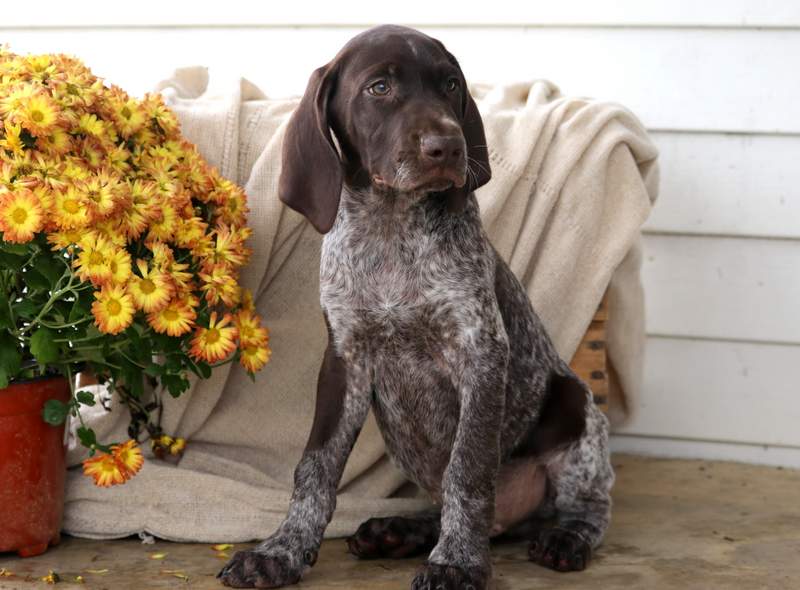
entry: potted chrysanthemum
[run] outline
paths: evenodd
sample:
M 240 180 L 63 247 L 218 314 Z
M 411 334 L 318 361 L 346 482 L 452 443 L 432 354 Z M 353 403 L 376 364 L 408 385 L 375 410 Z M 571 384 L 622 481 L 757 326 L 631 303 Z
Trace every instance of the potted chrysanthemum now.
M 238 286 L 239 271 L 249 258 L 246 198 L 242 190 L 205 163 L 193 145 L 181 137 L 177 120 L 157 94 L 134 100 L 119 88 L 107 86 L 77 60 L 63 55 L 19 56 L 0 49 L 0 522 L 0 551 L 13 549 L 29 555 L 44 550 L 60 528 L 64 473 L 63 425 L 68 416 L 80 422 L 76 434 L 89 453 L 83 470 L 102 486 L 126 482 L 144 462 L 138 443 L 148 436 L 157 456 L 180 453 L 187 442 L 163 433 L 158 420 L 161 392 L 177 397 L 189 387 L 189 373 L 205 379 L 217 365 L 237 360 L 252 376 L 269 358 L 268 333 L 254 309 L 252 295 Z M 82 420 L 80 406 L 98 403 L 93 394 L 73 388 L 77 372 L 90 372 L 131 409 L 130 440 L 101 441 Z M 36 510 L 23 509 L 25 503 L 36 501 Z

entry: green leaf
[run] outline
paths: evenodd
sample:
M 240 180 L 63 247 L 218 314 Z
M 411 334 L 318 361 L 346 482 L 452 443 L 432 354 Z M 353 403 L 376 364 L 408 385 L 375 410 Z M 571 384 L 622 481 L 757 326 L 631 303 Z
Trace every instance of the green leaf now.
M 28 256 L 32 251 L 32 245 L 26 244 L 20 244 L 9 242 L 0 241 L 0 251 L 21 256 Z M 38 247 L 35 248 L 38 250 Z
M 46 277 L 34 269 L 28 268 L 23 275 L 23 279 L 28 288 L 34 291 L 39 291 L 44 292 L 50 290 L 50 282 Z
M 77 429 L 77 435 L 82 445 L 89 448 L 97 444 L 96 436 L 94 430 L 82 426 Z
M 188 389 L 189 385 L 189 381 L 182 375 L 167 374 L 161 377 L 161 382 L 167 389 L 170 395 L 175 398 L 179 397 L 182 393 Z
M 46 402 L 43 407 L 42 416 L 45 422 L 55 426 L 62 424 L 65 420 L 68 412 L 69 406 L 57 400 L 51 399 Z
M 4 330 L 0 330 L 0 369 L 3 373 L 5 384 L 3 387 L 7 386 L 9 380 L 15 377 L 19 371 L 22 358 L 19 343 L 13 336 Z
M 20 271 L 23 267 L 26 260 L 27 260 L 25 256 L 20 256 L 8 253 L 9 252 L 0 251 L 0 268 L 13 270 L 16 271 Z
M 39 311 L 42 306 L 43 302 L 38 301 L 34 298 L 25 298 L 21 302 L 12 304 L 17 315 L 24 319 L 32 319 L 36 317 Z
M 32 334 L 30 342 L 30 350 L 35 359 L 42 365 L 46 365 L 55 362 L 59 357 L 59 345 L 54 341 L 57 333 L 47 328 L 39 328 Z
M 9 302 L 7 294 L 4 292 L 0 292 L 0 330 L 7 329 L 14 329 L 14 321 L 9 308 Z
M 95 406 L 95 397 L 91 392 L 87 391 L 79 391 L 76 396 L 77 399 L 81 404 L 89 406 Z
M 66 270 L 64 264 L 54 259 L 51 253 L 46 253 L 43 255 L 39 255 L 33 260 L 32 269 L 46 279 L 50 288 L 54 288 L 59 279 L 65 274 Z
M 192 359 L 187 357 L 186 359 L 186 363 L 189 369 L 195 374 L 200 377 L 204 379 L 208 379 L 211 375 L 211 370 L 210 366 L 206 363 L 202 361 L 196 362 Z
M 165 369 L 162 365 L 155 363 L 151 363 L 146 367 L 145 372 L 148 375 L 154 377 L 159 377 L 165 373 Z

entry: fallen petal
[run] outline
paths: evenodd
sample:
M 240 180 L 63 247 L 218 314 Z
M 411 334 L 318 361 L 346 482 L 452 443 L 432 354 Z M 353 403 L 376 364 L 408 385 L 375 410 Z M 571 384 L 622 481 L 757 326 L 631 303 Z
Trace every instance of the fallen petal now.
M 232 544 L 227 543 L 223 543 L 221 544 L 217 544 L 212 546 L 211 548 L 215 551 L 225 551 L 225 550 L 233 548 L 235 546 Z

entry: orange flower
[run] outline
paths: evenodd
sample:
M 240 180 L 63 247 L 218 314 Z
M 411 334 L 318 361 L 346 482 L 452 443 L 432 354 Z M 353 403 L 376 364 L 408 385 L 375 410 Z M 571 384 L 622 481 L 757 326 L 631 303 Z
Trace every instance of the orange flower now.
M 165 333 L 171 336 L 180 336 L 188 332 L 192 329 L 196 315 L 192 308 L 185 299 L 174 298 L 162 309 L 156 312 L 149 313 L 147 317 L 148 322 L 157 333 Z
M 83 197 L 78 191 L 76 187 L 71 185 L 66 190 L 57 192 L 55 196 L 53 217 L 57 226 L 62 229 L 72 229 L 85 227 L 91 220 L 88 207 Z
M 128 327 L 132 323 L 135 310 L 132 298 L 121 286 L 109 286 L 104 287 L 99 293 L 95 293 L 96 300 L 92 305 L 92 312 L 95 318 L 95 323 L 101 332 L 109 334 L 118 334 Z
M 226 307 L 233 307 L 239 303 L 241 289 L 229 266 L 222 264 L 215 264 L 209 273 L 200 272 L 199 276 L 204 283 L 200 289 L 205 293 L 205 298 L 208 303 L 215 305 L 221 301 Z
M 129 253 L 123 249 L 114 249 L 108 257 L 108 265 L 110 273 L 110 280 L 112 284 L 119 285 L 125 285 L 132 274 L 131 267 L 131 258 Z
M 99 453 L 94 457 L 83 461 L 83 471 L 85 475 L 93 477 L 95 485 L 103 487 L 125 483 L 127 479 L 124 469 L 116 459 L 111 455 L 104 453 Z
M 157 312 L 165 308 L 174 294 L 174 288 L 167 275 L 159 270 L 148 270 L 147 262 L 143 260 L 137 260 L 136 264 L 141 276 L 133 276 L 128 283 L 128 291 L 132 296 L 136 308 L 148 313 Z
M 242 345 L 253 344 L 259 344 L 268 342 L 269 336 L 267 328 L 261 326 L 260 318 L 251 310 L 247 310 L 243 309 L 235 315 L 235 323 L 238 330 L 239 339 Z
M 114 460 L 119 464 L 127 479 L 134 476 L 141 468 L 144 462 L 141 450 L 135 440 L 129 440 L 124 443 L 112 446 L 111 448 Z
M 261 344 L 255 343 L 243 345 L 240 349 L 240 364 L 248 371 L 252 373 L 259 371 L 269 360 L 271 355 L 271 351 L 266 343 Z
M 9 193 L 0 193 L 0 229 L 3 233 L 3 240 L 8 242 L 25 243 L 30 241 L 37 232 L 41 230 L 44 222 L 44 214 L 39 201 L 33 193 L 25 188 Z
M 129 440 L 124 443 L 111 446 L 111 454 L 99 452 L 96 456 L 83 461 L 83 470 L 85 475 L 93 477 L 95 484 L 101 487 L 122 484 L 138 473 L 142 466 L 144 461 L 141 451 L 135 440 Z
M 93 232 L 79 239 L 78 244 L 81 250 L 73 264 L 77 271 L 78 277 L 84 281 L 91 281 L 95 286 L 100 286 L 108 282 L 112 276 L 111 268 L 109 262 L 110 258 L 113 253 L 113 247 L 102 237 Z
M 214 363 L 224 359 L 235 351 L 238 332 L 235 326 L 227 326 L 232 322 L 231 314 L 225 314 L 221 320 L 217 323 L 217 313 L 212 311 L 208 327 L 197 327 L 191 342 L 190 354 L 197 360 L 203 360 L 209 363 Z

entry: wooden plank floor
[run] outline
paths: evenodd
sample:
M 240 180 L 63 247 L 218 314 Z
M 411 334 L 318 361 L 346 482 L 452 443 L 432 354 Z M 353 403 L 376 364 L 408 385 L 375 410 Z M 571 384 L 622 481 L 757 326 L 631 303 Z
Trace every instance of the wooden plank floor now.
M 614 515 L 608 537 L 586 572 L 566 574 L 555 573 L 526 562 L 523 544 L 494 546 L 495 590 L 551 589 L 666 590 L 787 590 L 800 588 L 800 471 L 717 462 L 666 460 L 619 455 L 613 458 L 617 473 Z M 53 570 L 61 575 L 60 586 L 119 590 L 159 588 L 221 589 L 214 576 L 224 562 L 209 546 L 162 542 L 143 546 L 138 540 L 96 541 L 68 538 L 44 555 L 24 560 L 10 555 L 0 555 L 0 571 L 5 568 L 14 575 L 0 578 L 0 589 L 47 588 L 40 578 Z M 302 590 L 365 589 L 375 590 L 408 589 L 418 560 L 360 562 L 346 553 L 341 538 L 324 543 L 317 566 L 297 587 Z M 148 559 L 153 552 L 167 553 L 163 560 Z M 81 587 L 73 582 L 78 574 L 86 581 Z

